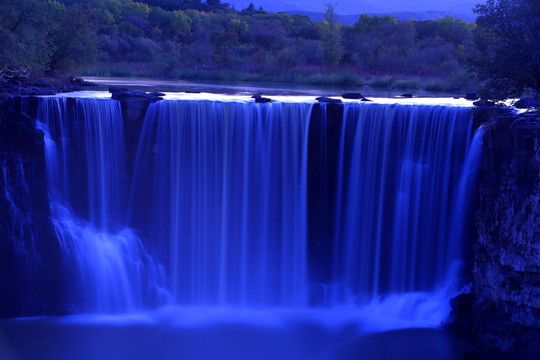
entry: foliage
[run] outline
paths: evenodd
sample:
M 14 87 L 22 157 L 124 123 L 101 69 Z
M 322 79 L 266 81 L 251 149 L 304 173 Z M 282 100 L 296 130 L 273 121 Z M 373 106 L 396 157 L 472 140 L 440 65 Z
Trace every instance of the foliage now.
M 476 6 L 475 11 L 478 15 L 477 28 L 474 34 L 475 52 L 470 55 L 469 62 L 470 68 L 478 74 L 479 78 L 487 81 L 487 90 L 482 96 L 493 99 L 503 99 L 509 97 L 519 96 L 527 88 L 534 89 L 538 95 L 540 91 L 540 2 L 536 0 L 488 0 L 485 4 Z
M 373 87 L 380 88 L 389 88 L 393 87 L 397 80 L 395 77 L 387 76 L 383 76 L 385 77 L 378 77 L 371 81 L 370 85 Z
M 419 88 L 426 80 L 441 77 L 448 78 L 445 87 L 454 88 L 470 84 L 462 70 L 473 43 L 473 24 L 449 17 L 426 21 L 398 21 L 395 17 L 361 15 L 354 27 L 339 23 L 337 5 L 328 5 L 323 21 L 315 22 L 305 15 L 293 15 L 283 12 L 269 13 L 251 4 L 241 11 L 234 10 L 226 2 L 194 0 L 3 0 L 0 4 L 0 67 L 19 69 L 28 68 L 35 72 L 83 72 L 87 74 L 108 74 L 230 80 L 269 81 L 289 81 L 318 85 L 324 84 L 361 85 L 365 77 L 372 78 L 375 86 L 409 88 Z
M 19 69 L 27 68 L 33 71 L 42 71 L 48 68 L 48 61 L 55 49 L 55 45 L 49 36 L 58 27 L 52 19 L 65 8 L 60 4 L 34 0 L 23 1 L 15 0 L 5 0 L 0 3 L 0 67 Z
M 40 0 L 5 0 L 0 3 L 0 67 L 4 67 L 16 69 L 28 69 L 35 73 L 41 73 L 45 71 L 58 71 L 63 72 L 75 69 L 93 61 L 97 53 L 97 44 L 92 30 L 93 24 L 90 6 L 77 3 L 67 7 L 59 2 Z
M 416 89 L 420 88 L 420 79 L 416 78 L 411 78 L 413 79 L 409 79 L 397 80 L 394 85 L 396 89 Z
M 354 25 L 354 31 L 358 33 L 369 33 L 380 27 L 384 25 L 394 25 L 398 23 L 398 19 L 389 15 L 382 16 L 374 15 L 376 16 L 371 16 L 367 14 L 362 14 L 359 19 Z
M 333 66 L 339 64 L 342 55 L 341 42 L 340 25 L 337 20 L 337 16 L 333 4 L 328 4 L 322 25 L 322 34 L 323 60 L 326 65 Z

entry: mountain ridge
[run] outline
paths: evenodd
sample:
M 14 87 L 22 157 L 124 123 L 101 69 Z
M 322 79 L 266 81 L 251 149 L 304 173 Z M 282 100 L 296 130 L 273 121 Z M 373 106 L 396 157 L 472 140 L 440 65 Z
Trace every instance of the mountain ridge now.
M 430 0 L 417 0 L 412 3 L 412 0 L 387 0 L 383 1 L 371 0 L 364 0 L 360 1 L 350 0 L 342 0 L 334 5 L 336 14 L 340 16 L 342 22 L 347 24 L 351 22 L 349 18 L 354 16 L 357 20 L 360 14 L 381 15 L 389 14 L 403 20 L 410 18 L 414 18 L 418 20 L 436 19 L 447 15 L 469 21 L 474 21 L 475 16 L 472 10 L 478 3 L 482 3 L 482 0 L 447 0 L 443 3 Z M 223 2 L 229 3 L 237 10 L 241 10 L 247 8 L 251 3 L 257 8 L 262 7 L 265 11 L 272 12 L 288 12 L 294 14 L 303 14 L 308 15 L 314 20 L 320 19 L 326 8 L 327 1 L 298 0 L 293 3 L 281 0 L 227 0 Z

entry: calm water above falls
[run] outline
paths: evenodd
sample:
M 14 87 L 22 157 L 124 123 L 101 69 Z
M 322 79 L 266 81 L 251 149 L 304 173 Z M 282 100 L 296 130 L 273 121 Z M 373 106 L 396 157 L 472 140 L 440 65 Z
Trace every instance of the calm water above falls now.
M 127 350 L 126 334 L 140 328 L 166 331 L 172 342 L 158 342 L 164 359 L 180 352 L 171 340 L 187 334 L 166 330 L 171 325 L 202 330 L 209 342 L 228 335 L 232 344 L 215 347 L 227 352 L 249 333 L 262 342 L 268 332 L 268 322 L 274 323 L 269 339 L 291 332 L 307 337 L 298 343 L 313 346 L 322 331 L 326 350 L 314 356 L 291 346 L 291 359 L 312 358 L 326 359 L 351 351 L 371 351 L 372 359 L 386 359 L 379 350 L 368 349 L 361 339 L 354 343 L 342 342 L 367 332 L 418 326 L 438 326 L 449 313 L 448 300 L 463 286 L 458 269 L 468 224 L 466 217 L 482 136 L 472 139 L 470 109 L 457 107 L 360 103 L 346 103 L 334 137 L 325 128 L 328 107 L 314 113 L 314 103 L 279 101 L 264 105 L 245 101 L 169 100 L 151 104 L 145 119 L 133 169 L 126 169 L 122 119 L 118 102 L 108 99 L 74 99 L 42 98 L 39 116 L 45 135 L 52 215 L 64 253 L 70 301 L 79 312 L 97 314 L 74 317 L 71 324 L 27 322 L 31 329 L 52 328 L 62 332 L 74 325 L 92 343 L 95 335 L 81 329 L 94 322 L 105 329 L 116 323 L 127 331 L 111 334 L 120 347 Z M 329 282 L 313 282 L 313 264 L 322 261 L 314 258 L 313 223 L 331 216 L 330 250 L 323 258 L 329 269 Z M 336 171 L 315 181 L 327 181 L 325 197 L 335 210 L 313 214 L 312 199 L 322 195 L 309 189 L 313 181 L 310 159 L 314 151 L 335 164 Z M 310 137 L 310 125 L 319 124 L 331 139 Z M 183 306 L 177 310 L 162 310 L 136 315 L 160 305 Z M 452 340 L 443 340 L 436 354 L 452 344 Z M 236 319 L 247 311 L 250 326 Z M 24 324 L 16 322 L 2 324 L 14 329 Z M 307 320 L 310 330 L 305 333 L 299 330 Z M 128 350 L 118 353 L 116 358 L 128 358 Z M 122 313 L 106 319 L 99 314 Z M 236 358 L 250 358 L 248 350 Z M 15 335 L 7 341 L 17 342 Z

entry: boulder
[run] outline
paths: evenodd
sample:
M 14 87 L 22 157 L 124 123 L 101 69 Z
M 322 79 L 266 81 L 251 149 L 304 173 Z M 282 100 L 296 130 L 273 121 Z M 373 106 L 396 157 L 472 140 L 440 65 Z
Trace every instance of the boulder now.
M 322 96 L 324 97 L 317 97 L 316 100 L 321 103 L 326 103 L 339 104 L 343 102 L 339 99 L 335 99 Z
M 112 95 L 113 99 L 121 101 L 123 100 L 142 99 L 147 100 L 151 102 L 160 101 L 165 94 L 157 92 L 146 92 L 138 90 L 128 90 L 130 89 L 114 86 L 110 86 L 109 91 Z
M 363 95 L 360 93 L 344 93 L 346 94 L 342 94 L 342 98 L 347 99 L 357 99 L 359 100 L 364 99 Z

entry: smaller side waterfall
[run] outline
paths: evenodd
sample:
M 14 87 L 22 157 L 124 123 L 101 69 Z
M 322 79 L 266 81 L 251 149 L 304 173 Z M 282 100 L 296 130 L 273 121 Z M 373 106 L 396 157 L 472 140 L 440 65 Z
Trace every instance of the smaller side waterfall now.
M 140 240 L 131 229 L 125 228 L 122 223 L 122 207 L 126 205 L 123 193 L 125 179 L 123 165 L 124 154 L 121 110 L 118 102 L 110 100 L 51 98 L 41 98 L 38 109 L 39 125 L 45 134 L 45 149 L 52 217 L 64 256 L 67 280 L 71 287 L 71 301 L 84 312 L 126 312 L 162 303 L 167 300 L 168 294 L 162 287 L 165 281 L 163 269 L 148 256 Z
M 24 208 L 25 204 L 18 203 L 14 195 L 17 191 L 21 194 L 16 198 L 26 199 L 30 196 L 22 158 L 20 154 L 15 157 L 10 157 L 6 152 L 0 161 L 0 168 L 2 172 L 0 180 L 1 192 L 0 201 L 6 204 L 2 208 L 7 208 L 8 218 L 1 221 L 5 224 L 1 224 L 6 227 L 9 239 L 3 239 L 3 241 L 10 241 L 15 252 L 14 259 L 9 259 L 20 264 L 20 271 L 29 273 L 33 273 L 34 269 L 40 263 L 40 256 L 37 250 L 36 241 L 36 234 L 39 232 L 31 217 L 31 214 Z

